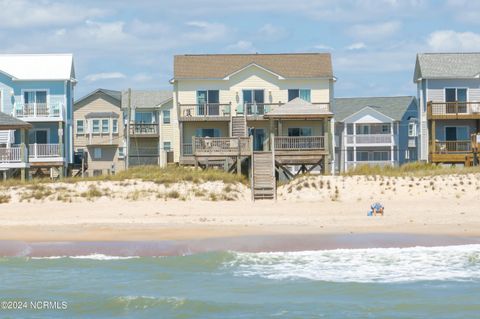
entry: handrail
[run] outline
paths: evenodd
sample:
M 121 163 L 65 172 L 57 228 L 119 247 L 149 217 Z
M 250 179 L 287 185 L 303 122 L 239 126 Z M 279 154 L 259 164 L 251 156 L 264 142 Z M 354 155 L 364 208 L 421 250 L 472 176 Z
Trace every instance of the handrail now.
M 147 135 L 158 134 L 158 124 L 154 123 L 131 123 L 130 126 L 130 134 L 133 135 Z
M 438 154 L 456 154 L 454 153 L 461 154 L 470 153 L 471 151 L 471 141 L 469 140 L 446 141 L 441 141 L 437 140 L 436 142 L 435 140 L 435 147 L 433 151 L 433 153 Z
M 31 117 L 48 117 L 55 118 L 62 117 L 63 107 L 63 103 L 25 103 L 23 104 L 16 104 L 13 110 L 13 115 L 18 118 Z
M 205 117 L 226 116 L 230 116 L 231 112 L 231 103 L 204 103 L 202 104 L 179 104 L 180 116 L 185 117 Z
M 21 157 L 21 149 L 20 145 L 15 147 L 7 147 L 9 148 L 4 147 L 0 148 L 0 163 L 13 163 L 22 162 Z
M 274 140 L 274 148 L 277 150 L 325 150 L 325 136 L 276 136 Z
M 251 152 L 250 145 L 250 137 L 212 137 L 214 138 L 206 137 L 193 137 L 193 151 L 194 155 L 201 155 L 199 154 L 208 155 L 222 154 L 233 155 L 237 155 Z
M 463 102 L 459 101 L 451 102 L 439 102 L 429 101 L 427 104 L 427 111 L 429 116 L 452 116 L 465 115 L 480 114 L 480 102 Z
M 396 136 L 393 134 L 358 134 L 354 135 L 352 134 L 347 134 L 349 135 L 346 135 L 348 144 L 360 144 L 364 143 L 367 144 L 371 143 L 373 144 L 388 143 L 392 143 L 392 137 Z
M 29 145 L 29 157 L 32 158 L 41 158 L 56 157 L 60 157 L 60 148 L 59 144 L 38 144 L 34 143 Z

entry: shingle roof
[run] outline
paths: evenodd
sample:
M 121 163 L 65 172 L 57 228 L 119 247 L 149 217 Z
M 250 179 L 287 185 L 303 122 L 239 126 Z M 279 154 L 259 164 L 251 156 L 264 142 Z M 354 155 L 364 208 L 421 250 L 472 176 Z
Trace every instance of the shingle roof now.
M 73 63 L 73 54 L 0 54 L 0 72 L 8 75 L 17 80 L 69 80 L 75 78 Z
M 174 57 L 174 80 L 191 78 L 198 79 L 221 79 L 252 64 L 255 64 L 286 78 L 314 78 L 323 77 L 332 78 L 333 76 L 331 57 L 330 53 L 303 53 L 299 54 L 220 54 L 198 55 L 178 55 Z
M 77 104 L 98 93 L 102 93 L 111 97 L 119 102 L 121 102 L 121 93 L 122 92 L 113 90 L 98 88 L 100 89 L 97 89 L 75 101 L 75 104 Z
M 414 75 L 414 82 L 421 78 L 431 79 L 438 78 L 474 78 L 479 76 L 480 72 L 480 53 L 423 53 L 417 55 L 417 58 Z
M 271 111 L 264 115 L 266 118 L 293 117 L 324 117 L 327 115 L 332 115 L 332 112 L 325 111 L 325 108 L 320 105 L 315 105 L 298 97 L 282 105 L 275 108 Z
M 370 107 L 387 116 L 395 120 L 400 121 L 411 104 L 416 102 L 416 98 L 412 96 L 399 96 L 395 97 L 365 97 L 343 98 L 334 98 L 333 109 L 334 117 L 335 121 L 341 122 L 349 116 L 361 110 L 366 107 Z
M 152 90 L 148 91 L 138 90 L 132 90 L 131 103 L 132 108 L 136 107 L 143 108 L 149 108 L 156 107 L 160 105 L 173 98 L 173 94 L 172 91 L 162 90 Z M 122 108 L 128 108 L 128 91 L 122 91 Z
M 0 130 L 7 130 L 25 128 L 31 128 L 32 126 L 31 124 L 18 119 L 7 114 L 2 112 L 0 112 Z

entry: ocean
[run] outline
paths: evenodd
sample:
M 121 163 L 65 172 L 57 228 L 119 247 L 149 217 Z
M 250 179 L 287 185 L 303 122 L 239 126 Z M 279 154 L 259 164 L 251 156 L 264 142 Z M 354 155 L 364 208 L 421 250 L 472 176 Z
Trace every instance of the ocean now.
M 118 257 L 99 254 L 69 257 L 60 256 L 46 257 L 0 257 L 0 318 L 450 318 L 480 318 L 480 244 L 434 247 L 356 249 L 343 249 L 268 253 L 212 252 L 166 257 Z

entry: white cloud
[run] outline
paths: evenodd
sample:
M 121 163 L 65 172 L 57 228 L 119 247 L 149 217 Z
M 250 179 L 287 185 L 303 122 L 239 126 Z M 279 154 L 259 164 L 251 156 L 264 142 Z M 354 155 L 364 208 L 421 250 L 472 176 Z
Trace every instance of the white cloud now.
M 356 39 L 359 39 L 373 41 L 378 41 L 390 37 L 401 29 L 401 23 L 398 21 L 390 21 L 390 22 L 371 24 L 358 24 L 351 27 L 348 33 Z
M 430 48 L 435 51 L 476 51 L 480 50 L 480 34 L 471 32 L 456 32 L 452 30 L 440 30 L 434 32 L 429 35 L 427 42 Z
M 24 28 L 52 26 L 67 25 L 74 24 L 86 19 L 102 16 L 106 13 L 104 10 L 99 9 L 88 6 L 83 6 L 76 4 L 71 4 L 58 2 L 47 0 L 42 1 L 28 0 L 0 0 L 0 26 L 7 28 Z
M 330 46 L 322 44 L 316 44 L 318 45 L 314 45 L 313 48 L 319 50 L 325 50 L 329 51 L 334 50 L 334 48 Z
M 263 37 L 264 39 L 262 40 L 267 41 L 273 41 L 278 40 L 285 37 L 287 34 L 286 30 L 284 28 L 275 26 L 271 24 L 264 24 L 258 31 L 259 36 Z
M 190 31 L 183 34 L 184 40 L 189 41 L 201 42 L 205 41 L 209 42 L 221 39 L 228 34 L 228 28 L 224 24 L 218 23 L 212 23 L 204 21 L 191 21 L 186 23 L 186 25 L 194 29 L 193 31 Z
M 248 41 L 240 40 L 239 41 L 233 44 L 228 45 L 225 49 L 230 52 L 235 52 L 250 53 L 254 53 L 257 51 L 256 50 L 252 42 Z
M 122 79 L 126 78 L 126 75 L 120 72 L 109 72 L 105 73 L 98 73 L 87 75 L 85 78 L 86 81 L 91 82 L 95 82 L 103 80 Z
M 357 42 L 355 43 L 354 43 L 346 47 L 347 50 L 358 50 L 365 49 L 367 47 L 365 43 L 361 42 Z

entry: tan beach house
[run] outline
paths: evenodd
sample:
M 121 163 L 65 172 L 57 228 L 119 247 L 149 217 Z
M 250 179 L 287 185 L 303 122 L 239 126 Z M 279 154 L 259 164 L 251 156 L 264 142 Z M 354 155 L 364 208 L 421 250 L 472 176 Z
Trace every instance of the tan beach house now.
M 330 172 L 332 159 L 331 106 L 335 79 L 333 75 L 331 57 L 329 53 L 303 53 L 299 54 L 226 54 L 178 55 L 174 57 L 173 104 L 179 123 L 175 146 L 175 160 L 181 164 L 202 166 L 219 165 L 230 171 L 240 173 L 242 169 L 250 171 L 255 196 L 259 198 L 273 196 L 275 185 L 275 176 L 283 175 L 290 178 L 300 172 L 306 172 L 319 167 L 323 173 Z
M 98 89 L 77 100 L 74 104 L 74 147 L 76 152 L 81 154 L 84 160 L 84 175 L 89 176 L 95 176 L 105 174 L 112 174 L 125 169 L 124 125 L 121 104 L 121 92 L 112 90 L 102 89 Z
M 417 84 L 419 106 L 420 134 L 420 159 L 434 163 L 465 165 L 470 165 L 473 159 L 471 135 L 480 132 L 480 53 L 422 53 L 417 55 L 413 81 Z

